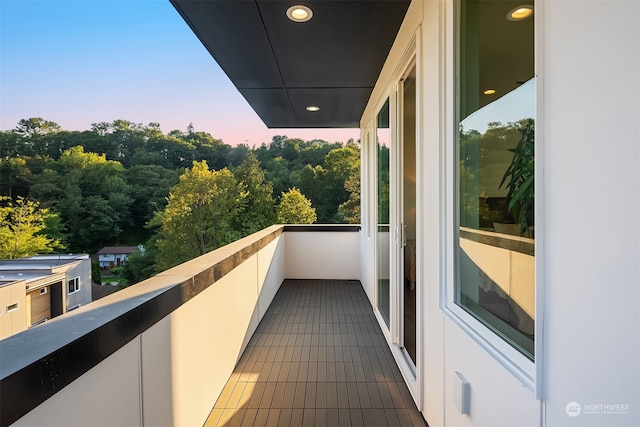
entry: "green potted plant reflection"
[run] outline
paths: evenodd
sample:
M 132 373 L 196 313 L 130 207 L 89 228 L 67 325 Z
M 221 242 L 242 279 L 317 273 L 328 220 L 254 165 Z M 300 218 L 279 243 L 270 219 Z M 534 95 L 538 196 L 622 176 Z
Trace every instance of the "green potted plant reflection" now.
M 509 151 L 513 152 L 513 157 L 510 164 L 506 170 L 500 184 L 499 188 L 506 184 L 508 191 L 506 198 L 508 202 L 508 209 L 514 216 L 515 221 L 519 226 L 520 236 L 533 237 L 532 228 L 534 221 L 534 202 L 535 198 L 534 171 L 534 156 L 535 152 L 534 147 L 535 141 L 534 130 L 535 128 L 533 119 L 525 119 L 520 121 L 519 131 L 521 136 L 517 146 Z

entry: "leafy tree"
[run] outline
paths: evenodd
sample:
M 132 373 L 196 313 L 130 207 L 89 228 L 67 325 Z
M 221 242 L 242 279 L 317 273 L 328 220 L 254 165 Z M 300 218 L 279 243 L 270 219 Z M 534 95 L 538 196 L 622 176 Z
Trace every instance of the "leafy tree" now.
M 46 218 L 56 215 L 45 208 L 40 208 L 38 203 L 20 197 L 15 202 L 7 197 L 0 197 L 0 258 L 9 259 L 15 259 L 42 253 L 50 253 L 57 249 L 62 249 L 58 240 L 49 237 L 46 233 Z
M 282 224 L 310 224 L 315 222 L 317 218 L 315 209 L 312 206 L 311 201 L 304 196 L 297 188 L 292 188 L 286 193 L 282 193 L 280 204 L 278 205 L 277 212 L 278 222 Z
M 100 249 L 104 244 L 120 235 L 121 231 L 120 213 L 109 200 L 98 196 L 90 196 L 83 199 L 81 207 L 81 216 L 78 221 L 81 225 L 73 231 L 73 235 L 83 247 L 90 252 L 93 253 Z
M 273 196 L 272 198 L 273 187 L 270 182 L 265 182 L 265 173 L 260 167 L 260 163 L 257 158 L 253 153 L 249 153 L 246 160 L 234 171 L 235 177 L 242 186 L 246 196 L 243 203 L 243 209 L 238 214 L 234 223 L 234 228 L 239 231 L 243 236 L 251 234 L 269 226 L 275 223 L 276 217 Z
M 242 209 L 246 193 L 242 186 L 228 169 L 213 171 L 209 170 L 206 161 L 194 162 L 192 168 L 186 170 L 180 177 L 180 182 L 171 189 L 167 206 L 163 212 L 157 213 L 150 224 L 161 226 L 160 236 L 157 242 L 159 251 L 156 262 L 157 269 L 163 270 L 203 254 L 233 241 L 240 237 L 240 233 L 233 228 L 235 217 Z
M 130 188 L 132 197 L 130 209 L 134 225 L 141 227 L 153 218 L 155 211 L 163 210 L 167 202 L 166 198 L 171 188 L 178 183 L 180 172 L 176 170 L 166 168 L 161 166 L 148 164 L 150 165 L 136 165 L 131 167 L 126 170 L 126 181 Z
M 101 284 L 102 280 L 101 271 L 99 266 L 99 262 L 95 261 L 91 261 L 91 274 L 92 282 L 97 284 Z
M 160 235 L 156 234 L 146 242 L 139 251 L 135 251 L 127 257 L 127 261 L 123 267 L 122 275 L 128 283 L 133 284 L 140 282 L 152 276 L 162 270 L 156 270 L 155 261 L 158 255 L 157 241 L 159 236 Z
M 348 200 L 338 206 L 338 214 L 344 218 L 349 224 L 360 224 L 361 220 L 360 207 L 360 174 L 354 174 L 344 183 L 345 190 L 350 193 Z
M 272 141 L 269 146 L 269 149 L 272 154 L 272 157 L 276 158 L 274 157 L 282 156 L 282 151 L 287 140 L 288 140 L 287 136 L 280 135 L 276 135 L 272 137 Z
M 298 163 L 301 167 L 308 164 L 314 167 L 318 165 L 324 164 L 326 156 L 333 149 L 342 147 L 342 144 L 338 143 L 330 144 L 322 140 L 315 140 L 302 144 L 301 145 L 301 150 L 298 156 Z
M 17 135 L 20 146 L 20 154 L 32 156 L 39 155 L 44 155 L 48 154 L 50 144 L 55 146 L 55 135 L 61 131 L 61 127 L 57 123 L 39 118 L 21 119 L 13 132 Z
M 9 131 L 0 131 L 0 159 L 6 159 L 17 156 L 21 154 L 21 149 L 19 140 L 18 136 L 15 132 Z
M 59 132 L 61 128 L 57 123 L 39 118 L 20 119 L 14 131 L 20 138 L 30 138 L 34 136 L 51 134 Z
M 352 197 L 352 209 L 356 208 L 356 198 L 359 202 L 359 195 L 353 194 L 359 191 L 359 178 L 354 178 L 360 174 L 360 156 L 359 147 L 355 144 L 351 142 L 345 146 L 331 150 L 327 155 L 325 159 L 325 166 L 326 172 L 324 179 L 321 183 L 323 191 L 323 204 L 325 207 L 325 222 L 338 222 L 343 219 L 339 217 L 339 206 L 345 203 Z M 351 179 L 350 189 L 346 189 L 346 183 Z M 352 211 L 349 216 L 353 218 L 356 213 Z
M 326 181 L 326 176 L 327 172 L 321 164 L 314 167 L 307 165 L 299 171 L 299 175 L 292 171 L 293 176 L 298 175 L 295 179 L 291 180 L 298 185 L 301 192 L 310 199 L 317 211 L 318 221 L 322 223 L 327 221 L 337 209 L 337 205 L 333 206 L 327 201 L 328 198 L 333 197 L 330 190 L 325 187 Z
M 273 186 L 273 195 L 280 195 L 292 186 L 290 178 L 290 172 L 286 160 L 279 156 L 274 159 L 270 159 L 265 166 L 266 173 L 265 171 L 266 180 L 271 182 Z
M 168 137 L 154 140 L 151 147 L 153 151 L 159 153 L 166 162 L 168 168 L 187 168 L 194 160 L 194 156 L 195 146 L 189 142 L 166 136 Z
M 27 160 L 20 157 L 11 157 L 7 158 L 0 158 L 0 196 L 7 196 L 11 198 L 20 197 L 26 197 L 33 178 L 32 173 L 27 164 Z
M 233 150 L 231 146 L 222 142 L 222 140 L 214 139 L 209 133 L 201 132 L 192 132 L 181 138 L 195 147 L 194 158 L 198 160 L 206 160 L 209 166 L 215 170 L 230 166 L 230 155 Z
M 94 252 L 106 243 L 117 238 L 123 229 L 130 222 L 129 209 L 131 202 L 129 187 L 125 180 L 125 168 L 118 162 L 106 160 L 105 156 L 94 153 L 86 153 L 80 145 L 64 151 L 57 161 L 50 161 L 44 171 L 36 177 L 29 196 L 60 213 L 64 226 L 68 231 L 70 248 L 74 251 Z
M 247 158 L 250 152 L 249 147 L 245 144 L 238 144 L 231 152 L 229 155 L 229 164 L 232 166 L 238 166 L 244 162 Z
M 282 157 L 290 162 L 295 161 L 298 157 L 301 150 L 301 145 L 303 141 L 299 139 L 287 139 L 284 143 L 282 149 Z

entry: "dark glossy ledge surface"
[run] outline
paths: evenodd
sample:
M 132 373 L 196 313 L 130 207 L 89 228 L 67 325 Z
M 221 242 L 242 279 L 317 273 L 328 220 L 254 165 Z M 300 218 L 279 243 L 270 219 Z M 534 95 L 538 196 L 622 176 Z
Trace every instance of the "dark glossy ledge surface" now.
M 361 227 L 360 225 L 351 225 L 329 224 L 315 224 L 311 225 L 284 225 L 284 231 L 289 232 L 356 232 L 360 231 Z
M 95 366 L 183 304 L 197 295 L 281 235 L 286 229 L 282 226 L 273 226 L 266 229 L 128 288 L 37 327 L 12 336 L 0 342 L 0 426 L 8 426 Z M 195 273 L 186 275 L 180 272 L 186 269 Z

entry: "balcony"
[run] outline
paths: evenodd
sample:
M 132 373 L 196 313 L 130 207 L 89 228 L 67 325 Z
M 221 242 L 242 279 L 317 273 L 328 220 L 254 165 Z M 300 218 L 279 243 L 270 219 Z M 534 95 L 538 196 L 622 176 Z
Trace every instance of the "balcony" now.
M 0 425 L 293 425 L 424 425 L 397 367 L 376 320 L 368 298 L 360 284 L 359 226 L 273 226 L 51 321 L 0 342 Z

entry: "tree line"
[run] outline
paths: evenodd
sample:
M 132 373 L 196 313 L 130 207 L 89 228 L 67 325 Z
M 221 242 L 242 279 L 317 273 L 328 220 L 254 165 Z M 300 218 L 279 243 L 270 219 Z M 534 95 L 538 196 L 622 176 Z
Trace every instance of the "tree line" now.
M 40 239 L 41 252 L 95 252 L 107 245 L 144 245 L 145 250 L 130 259 L 132 280 L 138 280 L 276 223 L 288 222 L 359 223 L 359 147 L 354 141 L 330 143 L 322 140 L 305 141 L 278 136 L 258 147 L 243 145 L 231 146 L 205 132 L 196 132 L 191 124 L 185 131 L 174 130 L 164 135 L 156 122 L 145 125 L 124 120 L 94 123 L 88 131 L 65 131 L 56 123 L 39 118 L 21 119 L 13 130 L 0 131 L 0 197 L 1 215 L 0 235 L 7 236 L 29 229 L 32 235 L 48 239 L 44 245 Z M 16 223 L 30 217 L 36 226 L 20 228 Z M 26 256 L 21 252 L 3 253 L 0 246 L 0 258 Z

